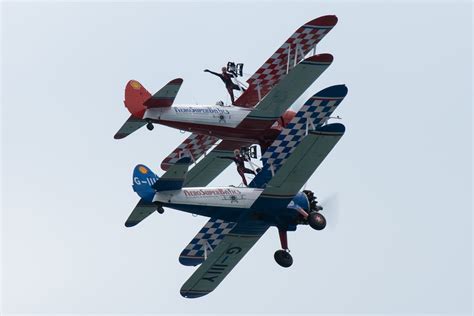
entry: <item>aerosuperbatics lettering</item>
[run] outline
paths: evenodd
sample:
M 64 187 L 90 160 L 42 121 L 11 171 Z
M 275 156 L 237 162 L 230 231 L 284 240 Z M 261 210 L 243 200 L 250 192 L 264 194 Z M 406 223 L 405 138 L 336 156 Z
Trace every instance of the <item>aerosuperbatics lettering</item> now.
M 183 189 L 183 192 L 186 197 L 209 196 L 222 196 L 239 195 L 241 194 L 241 190 L 228 188 L 226 189 L 209 189 L 189 190 Z
M 229 114 L 231 113 L 227 110 L 216 107 L 212 107 L 208 106 L 210 107 L 174 107 L 175 112 L 178 113 L 190 113 L 209 114 Z

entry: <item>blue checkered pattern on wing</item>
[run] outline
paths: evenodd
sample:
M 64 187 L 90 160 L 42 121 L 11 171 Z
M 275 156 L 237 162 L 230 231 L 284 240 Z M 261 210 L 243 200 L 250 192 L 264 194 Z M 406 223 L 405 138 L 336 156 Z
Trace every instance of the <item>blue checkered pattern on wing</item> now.
M 228 233 L 234 228 L 235 224 L 234 222 L 227 222 L 222 220 L 216 219 L 211 218 L 204 226 L 183 251 L 180 256 L 191 257 L 204 257 L 204 250 L 206 246 L 208 255 L 221 241 L 225 236 Z M 209 249 L 208 243 L 209 244 L 212 249 Z
M 330 116 L 342 99 L 323 99 L 314 96 L 307 101 L 295 116 L 281 132 L 274 142 L 266 150 L 262 157 L 262 161 L 264 166 L 263 170 L 273 168 L 273 172 L 276 172 L 279 168 L 290 155 L 291 153 L 307 134 L 307 129 L 312 129 L 322 125 L 328 120 Z

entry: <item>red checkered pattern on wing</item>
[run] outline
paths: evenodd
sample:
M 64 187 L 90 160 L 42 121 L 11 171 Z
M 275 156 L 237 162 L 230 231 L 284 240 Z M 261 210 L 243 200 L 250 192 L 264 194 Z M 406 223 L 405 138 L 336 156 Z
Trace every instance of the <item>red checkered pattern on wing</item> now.
M 218 138 L 210 136 L 195 134 L 191 134 L 188 138 L 179 145 L 169 156 L 165 158 L 161 164 L 161 168 L 166 171 L 170 166 L 174 164 L 181 158 L 185 156 L 189 156 L 195 161 L 197 160 L 208 150 L 217 142 Z
M 307 24 L 299 28 L 247 81 L 249 85 L 248 89 L 236 100 L 235 105 L 246 107 L 254 107 L 259 101 L 259 94 L 261 99 L 286 75 L 287 71 L 291 70 L 295 65 L 295 59 L 297 64 L 304 59 L 304 58 L 310 51 L 332 28 L 327 26 L 321 27 Z

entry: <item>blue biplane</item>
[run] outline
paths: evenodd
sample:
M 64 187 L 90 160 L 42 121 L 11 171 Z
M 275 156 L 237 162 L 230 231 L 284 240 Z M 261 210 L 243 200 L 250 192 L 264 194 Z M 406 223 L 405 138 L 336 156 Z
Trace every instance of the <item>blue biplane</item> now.
M 284 267 L 290 267 L 293 261 L 288 249 L 287 232 L 296 230 L 298 225 L 309 225 L 318 231 L 326 227 L 326 220 L 320 212 L 322 208 L 318 203 L 313 192 L 308 190 L 300 191 L 310 177 L 336 144 L 345 132 L 345 126 L 339 123 L 326 123 L 333 112 L 347 94 L 346 85 L 337 85 L 325 89 L 315 94 L 307 101 L 262 154 L 262 169 L 247 187 L 206 187 L 212 179 L 199 176 L 214 168 L 212 164 L 198 164 L 188 171 L 193 161 L 188 157 L 182 157 L 160 177 L 143 165 L 137 165 L 133 172 L 133 188 L 141 199 L 125 223 L 127 227 L 134 226 L 155 211 L 162 213 L 165 207 L 211 218 L 179 255 L 180 264 L 191 266 L 201 265 L 185 283 L 181 289 L 181 296 L 188 298 L 196 298 L 207 294 L 214 290 L 233 268 L 271 226 L 278 228 L 282 249 L 276 251 L 274 256 L 277 263 Z M 220 155 L 231 154 L 231 152 L 225 152 Z

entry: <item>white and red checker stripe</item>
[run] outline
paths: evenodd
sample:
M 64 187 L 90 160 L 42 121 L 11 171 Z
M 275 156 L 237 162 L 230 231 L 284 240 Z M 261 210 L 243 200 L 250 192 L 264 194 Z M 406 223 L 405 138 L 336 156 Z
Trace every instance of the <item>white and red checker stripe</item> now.
M 197 134 L 193 133 L 185 140 L 167 157 L 163 160 L 161 164 L 161 168 L 166 171 L 171 165 L 175 164 L 178 160 L 184 156 L 189 156 L 195 161 L 197 160 L 218 141 L 218 138 L 210 136 Z
M 295 66 L 295 60 L 297 65 L 309 52 L 337 23 L 337 16 L 329 15 L 312 20 L 295 31 L 285 42 L 247 81 L 249 85 L 248 89 L 236 100 L 235 105 L 243 107 L 253 107 L 258 103 L 259 97 L 262 98 L 280 81 L 285 74 Z

